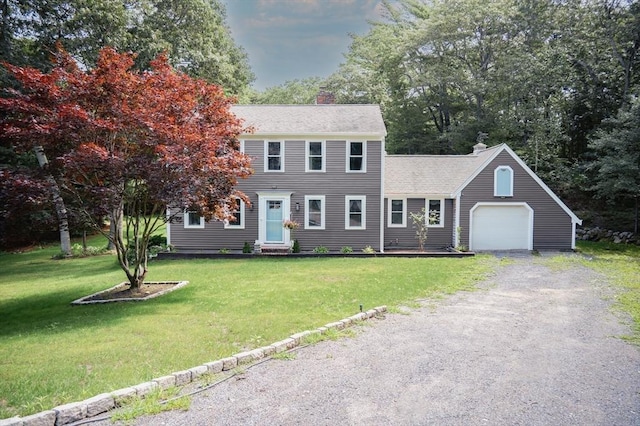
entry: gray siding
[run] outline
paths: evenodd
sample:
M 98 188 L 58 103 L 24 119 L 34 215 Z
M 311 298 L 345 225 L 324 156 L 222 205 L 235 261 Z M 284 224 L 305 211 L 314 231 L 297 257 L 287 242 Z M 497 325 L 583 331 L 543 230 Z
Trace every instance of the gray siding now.
M 469 236 L 470 209 L 478 202 L 526 202 L 534 211 L 534 227 L 533 246 L 534 250 L 557 249 L 571 249 L 572 241 L 572 225 L 571 218 L 527 172 L 506 152 L 502 152 L 463 189 L 461 200 L 460 224 L 462 228 L 461 243 L 469 247 Z M 494 197 L 494 172 L 495 168 L 502 165 L 510 166 L 514 172 L 513 197 Z
M 239 183 L 238 188 L 248 196 L 253 204 L 253 210 L 245 208 L 245 229 L 224 229 L 223 224 L 219 222 L 206 223 L 205 229 L 184 229 L 182 224 L 173 224 L 171 228 L 171 243 L 178 249 L 202 250 L 241 249 L 246 240 L 252 245 L 258 237 L 258 223 L 259 217 L 257 192 L 268 191 L 291 191 L 291 218 L 303 225 L 293 232 L 293 238 L 298 239 L 302 250 L 307 251 L 319 246 L 325 246 L 331 250 L 338 250 L 344 246 L 349 246 L 358 251 L 369 245 L 380 251 L 380 213 L 381 166 L 383 145 L 381 141 L 366 141 L 367 173 L 346 173 L 346 152 L 347 144 L 345 140 L 326 140 L 326 159 L 325 172 L 305 172 L 305 140 L 285 140 L 284 172 L 264 172 L 264 140 L 245 140 L 245 153 L 252 157 L 252 164 L 255 174 Z M 345 195 L 366 196 L 366 230 L 345 230 Z M 305 195 L 325 196 L 325 230 L 304 230 Z M 296 203 L 300 204 L 300 211 L 294 211 Z
M 406 227 L 388 227 L 388 215 L 389 215 L 387 198 L 385 200 L 385 240 L 384 244 L 386 249 L 417 249 L 419 246 L 416 236 L 416 230 L 413 226 L 409 212 L 419 213 L 425 205 L 425 198 L 409 198 L 407 201 L 407 220 Z M 452 236 L 452 229 L 454 221 L 454 204 L 452 199 L 445 199 L 444 222 L 444 227 L 428 227 L 426 249 L 442 249 L 453 245 Z

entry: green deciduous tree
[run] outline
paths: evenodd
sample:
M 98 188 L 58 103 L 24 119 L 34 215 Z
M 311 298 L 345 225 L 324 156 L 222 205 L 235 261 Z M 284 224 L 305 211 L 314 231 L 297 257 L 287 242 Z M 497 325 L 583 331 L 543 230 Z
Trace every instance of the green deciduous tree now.
M 226 22 L 226 10 L 219 0 L 2 0 L 2 37 L 0 41 L 0 59 L 19 65 L 29 65 L 47 72 L 51 68 L 50 57 L 55 51 L 55 44 L 59 43 L 87 68 L 95 67 L 99 51 L 105 46 L 138 53 L 136 65 L 140 70 L 148 67 L 150 61 L 162 52 L 167 52 L 173 65 L 190 75 L 223 86 L 230 94 L 238 94 L 247 88 L 253 79 L 245 52 L 233 40 Z

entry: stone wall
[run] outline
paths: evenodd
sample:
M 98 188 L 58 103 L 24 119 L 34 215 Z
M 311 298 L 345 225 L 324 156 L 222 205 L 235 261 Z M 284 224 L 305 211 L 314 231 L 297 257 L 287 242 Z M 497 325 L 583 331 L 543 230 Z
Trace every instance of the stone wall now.
M 576 239 L 579 240 L 612 242 L 618 244 L 635 244 L 640 245 L 640 237 L 632 232 L 622 231 L 615 231 L 604 229 L 599 227 L 587 228 L 576 228 Z

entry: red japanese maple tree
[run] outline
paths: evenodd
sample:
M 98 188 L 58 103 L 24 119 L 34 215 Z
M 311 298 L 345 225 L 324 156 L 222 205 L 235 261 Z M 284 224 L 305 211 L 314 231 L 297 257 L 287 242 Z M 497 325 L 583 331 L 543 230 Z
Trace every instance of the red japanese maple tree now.
M 180 213 L 185 209 L 198 212 L 208 219 L 231 218 L 236 196 L 248 201 L 245 195 L 235 189 L 238 179 L 252 174 L 249 157 L 240 152 L 238 136 L 242 131 L 242 124 L 230 111 L 231 101 L 218 86 L 192 78 L 173 69 L 163 54 L 151 63 L 151 71 L 141 72 L 132 70 L 134 55 L 119 53 L 110 48 L 103 48 L 95 70 L 81 70 L 67 53 L 59 52 L 54 69 L 46 74 L 34 69 L 5 65 L 23 87 L 0 101 L 0 110 L 6 113 L 0 131 L 26 149 L 40 145 L 51 160 L 51 167 L 62 190 L 72 194 L 81 210 L 97 229 L 102 229 L 97 218 L 109 217 L 116 226 L 115 232 L 107 234 L 115 247 L 119 263 L 134 290 L 143 284 L 147 271 L 147 247 L 149 239 L 170 216 L 166 214 L 168 205 Z

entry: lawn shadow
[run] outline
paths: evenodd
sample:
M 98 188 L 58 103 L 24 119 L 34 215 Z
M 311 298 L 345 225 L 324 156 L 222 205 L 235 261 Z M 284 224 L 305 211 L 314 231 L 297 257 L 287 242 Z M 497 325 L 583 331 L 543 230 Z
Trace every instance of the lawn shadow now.
M 49 335 L 53 333 L 59 333 L 78 328 L 107 327 L 135 318 L 152 315 L 157 315 L 158 311 L 165 309 L 167 304 L 184 303 L 183 297 L 170 297 L 173 293 L 145 301 L 125 302 L 95 305 L 71 306 L 72 301 L 87 295 L 89 291 L 83 292 L 76 288 L 72 289 L 49 292 L 0 301 L 0 315 L 3 319 L 0 325 L 0 337 L 7 337 L 19 335 L 45 333 Z

